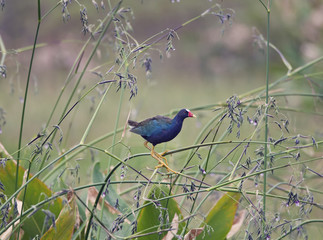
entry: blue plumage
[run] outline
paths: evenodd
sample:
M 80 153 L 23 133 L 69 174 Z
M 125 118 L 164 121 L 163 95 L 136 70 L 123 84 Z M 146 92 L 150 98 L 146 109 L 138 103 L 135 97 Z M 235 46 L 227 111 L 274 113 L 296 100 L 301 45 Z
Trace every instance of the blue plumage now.
M 181 109 L 173 119 L 159 115 L 152 118 L 147 119 L 139 123 L 131 120 L 128 121 L 129 125 L 132 127 L 130 131 L 140 135 L 154 146 L 158 144 L 163 142 L 167 142 L 171 140 L 177 136 L 181 130 L 184 119 L 188 117 L 194 117 L 196 116 L 186 109 Z

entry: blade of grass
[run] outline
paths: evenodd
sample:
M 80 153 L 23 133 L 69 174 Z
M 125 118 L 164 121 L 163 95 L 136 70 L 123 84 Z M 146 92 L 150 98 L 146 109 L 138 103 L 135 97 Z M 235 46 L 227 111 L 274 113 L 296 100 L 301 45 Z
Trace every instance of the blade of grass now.
M 265 119 L 264 140 L 264 170 L 267 170 L 267 159 L 268 149 L 267 145 L 268 133 L 268 114 L 269 92 L 269 63 L 270 41 L 270 16 L 271 0 L 268 0 L 267 5 L 267 6 L 260 0 L 261 4 L 263 5 L 267 12 L 267 33 L 266 42 L 267 40 L 266 49 L 266 81 L 265 98 L 266 102 L 265 113 Z M 262 220 L 262 238 L 265 239 L 266 225 L 266 204 L 267 182 L 267 172 L 265 172 L 263 176 L 263 198 L 262 215 L 263 213 Z
M 20 127 L 18 143 L 18 150 L 21 149 L 23 131 L 25 118 L 25 114 L 27 101 L 29 85 L 30 81 L 31 72 L 33 64 L 36 47 L 41 21 L 41 13 L 40 0 L 38 0 L 38 20 L 35 37 L 29 66 L 27 78 L 27 81 L 25 89 L 25 93 L 23 101 L 22 115 L 21 116 Z M 18 170 L 19 168 L 21 151 L 17 151 L 17 162 L 16 177 L 17 175 L 16 181 L 15 190 L 17 190 L 18 179 Z
M 36 47 L 37 42 L 41 23 L 41 11 L 40 0 L 38 0 L 37 4 L 38 10 L 38 20 L 35 37 L 29 66 L 27 78 L 27 81 L 25 89 L 25 93 L 23 103 L 22 113 L 21 118 L 19 136 L 18 145 L 18 149 L 21 149 L 23 131 L 25 118 L 25 114 L 27 101 L 29 87 L 31 72 L 33 64 Z M 15 190 L 17 190 L 18 186 L 19 167 L 21 151 L 18 151 L 17 156 L 16 181 L 15 179 Z M 20 231 L 20 226 L 17 233 L 17 239 L 19 239 Z M 30 162 L 29 166 L 28 175 L 29 173 L 31 165 L 31 164 Z M 24 201 L 22 203 L 22 210 L 23 212 Z M 27 184 L 25 187 L 25 192 L 26 194 L 27 188 Z M 24 193 L 24 196 L 25 198 L 25 194 Z

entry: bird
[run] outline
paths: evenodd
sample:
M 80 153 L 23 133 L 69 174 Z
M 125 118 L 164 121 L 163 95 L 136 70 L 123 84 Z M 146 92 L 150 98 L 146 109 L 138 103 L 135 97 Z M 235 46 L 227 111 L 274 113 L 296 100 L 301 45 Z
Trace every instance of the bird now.
M 196 117 L 190 110 L 186 109 L 181 109 L 173 119 L 163 116 L 158 115 L 154 117 L 138 122 L 131 120 L 127 120 L 130 127 L 130 132 L 132 132 L 139 135 L 145 139 L 144 146 L 151 151 L 151 156 L 156 159 L 160 163 L 155 168 L 165 167 L 167 170 L 178 174 L 178 172 L 174 171 L 168 166 L 167 159 L 163 156 L 167 151 L 161 154 L 157 153 L 154 149 L 156 145 L 165 142 L 167 142 L 175 138 L 180 132 L 182 128 L 183 122 L 187 117 Z M 152 144 L 151 148 L 148 146 L 148 142 Z

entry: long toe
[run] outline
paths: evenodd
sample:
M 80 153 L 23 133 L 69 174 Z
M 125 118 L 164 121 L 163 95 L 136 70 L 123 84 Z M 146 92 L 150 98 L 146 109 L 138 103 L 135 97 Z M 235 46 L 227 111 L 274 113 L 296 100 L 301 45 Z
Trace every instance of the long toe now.
M 156 152 L 151 152 L 151 156 L 158 161 L 161 165 L 166 166 L 168 165 L 162 160 L 163 158 L 164 157 L 160 157 Z
M 178 172 L 174 170 L 173 170 L 167 166 L 167 168 L 165 165 L 165 169 L 166 168 L 168 172 L 173 172 L 175 174 L 179 174 L 179 172 Z
M 171 169 L 168 165 L 166 157 L 164 157 L 156 152 L 154 151 L 154 147 L 152 147 L 151 152 L 151 156 L 156 159 L 159 163 L 160 164 L 155 167 L 156 168 L 158 168 L 165 167 L 168 172 L 172 172 L 176 174 L 180 174 L 178 172 Z
M 156 169 L 164 167 L 166 168 L 168 172 L 169 172 L 169 171 L 165 165 L 163 164 L 158 164 L 160 165 L 156 165 L 155 168 Z

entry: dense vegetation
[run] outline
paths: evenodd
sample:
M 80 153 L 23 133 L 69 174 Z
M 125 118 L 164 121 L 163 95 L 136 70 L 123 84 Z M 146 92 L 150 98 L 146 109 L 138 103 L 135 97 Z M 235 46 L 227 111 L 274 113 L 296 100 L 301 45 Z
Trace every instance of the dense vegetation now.
M 123 0 L 81 1 L 26 1 L 2 0 L 0 43 L 1 56 L 0 69 L 0 239 L 264 239 L 313 239 L 323 235 L 322 226 L 322 142 L 322 109 L 323 86 L 322 79 L 323 9 L 319 1 L 218 1 L 127 1 Z M 159 114 L 172 117 L 182 108 L 190 109 L 198 118 L 185 122 L 181 133 L 175 139 L 156 148 L 160 152 L 170 150 L 164 154 L 172 168 L 180 173 L 167 172 L 165 168 L 154 168 L 157 164 L 143 144 L 144 140 L 128 132 L 127 119 L 140 120 Z

